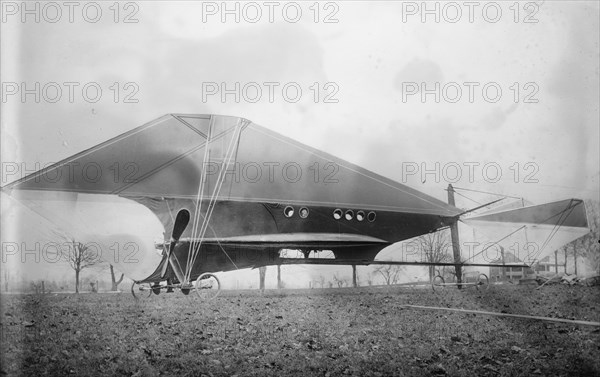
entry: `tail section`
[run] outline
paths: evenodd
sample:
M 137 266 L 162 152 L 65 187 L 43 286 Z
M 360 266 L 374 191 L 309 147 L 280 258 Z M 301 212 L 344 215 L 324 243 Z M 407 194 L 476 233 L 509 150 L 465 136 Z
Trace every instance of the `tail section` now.
M 555 202 L 484 214 L 465 219 L 463 221 L 512 254 L 517 258 L 531 265 L 549 255 L 566 244 L 585 235 L 590 232 L 586 209 L 583 200 L 577 199 L 568 199 Z

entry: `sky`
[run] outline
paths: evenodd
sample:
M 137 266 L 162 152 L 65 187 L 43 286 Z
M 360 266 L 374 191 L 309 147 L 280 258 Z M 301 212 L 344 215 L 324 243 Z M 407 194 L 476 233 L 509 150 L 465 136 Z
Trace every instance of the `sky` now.
M 459 3 L 431 2 L 425 10 L 419 2 L 229 2 L 225 10 L 222 2 L 120 2 L 116 8 L 112 2 L 75 2 L 73 7 L 40 3 L 2 2 L 1 65 L 2 97 L 0 121 L 2 170 L 2 185 L 168 113 L 212 113 L 239 116 L 446 201 L 447 184 L 522 198 L 537 204 L 571 197 L 598 200 L 600 163 L 599 144 L 599 4 L 593 1 L 477 2 L 473 9 Z M 2 215 L 3 239 L 11 242 L 23 238 L 24 222 Z M 462 192 L 479 203 L 495 197 Z M 461 197 L 457 206 L 467 208 L 477 204 Z

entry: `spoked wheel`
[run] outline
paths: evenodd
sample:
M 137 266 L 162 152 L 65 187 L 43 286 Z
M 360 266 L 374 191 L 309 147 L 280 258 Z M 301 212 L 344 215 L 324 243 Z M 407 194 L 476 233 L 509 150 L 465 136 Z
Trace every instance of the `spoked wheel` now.
M 220 291 L 220 282 L 215 274 L 209 273 L 204 273 L 198 277 L 195 283 L 195 290 L 199 297 L 204 300 L 210 300 L 215 298 L 219 295 Z
M 151 296 L 153 292 L 153 288 L 152 288 L 150 283 L 145 283 L 139 284 L 135 282 L 134 281 L 131 287 L 131 292 L 135 299 L 138 300 L 142 300 L 147 299 Z
M 445 282 L 443 277 L 439 275 L 438 275 L 434 277 L 432 281 L 432 288 L 435 293 L 436 289 L 438 291 L 440 291 L 444 289 L 444 286 Z
M 489 288 L 489 281 L 488 276 L 482 273 L 480 274 L 479 274 L 477 283 L 476 287 L 478 291 L 480 288 L 484 290 L 490 289 Z

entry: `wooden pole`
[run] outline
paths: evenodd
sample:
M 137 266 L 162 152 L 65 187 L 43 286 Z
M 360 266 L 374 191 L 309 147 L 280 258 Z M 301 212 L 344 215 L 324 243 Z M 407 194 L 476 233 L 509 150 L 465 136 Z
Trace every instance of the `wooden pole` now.
M 505 258 L 504 249 L 501 245 L 500 247 L 502 262 L 502 264 L 505 265 Z M 506 268 L 501 268 L 502 281 L 506 281 Z
M 510 317 L 528 319 L 533 319 L 546 321 L 572 324 L 581 325 L 596 326 L 600 326 L 600 322 L 585 321 L 564 319 L 558 318 L 546 317 L 523 315 L 503 313 L 472 310 L 452 308 L 440 307 L 432 307 L 412 305 L 401 305 L 404 307 L 419 309 L 442 310 L 466 313 L 470 313 L 488 315 L 504 317 Z
M 358 285 L 357 284 L 357 274 L 356 265 L 352 265 L 352 270 L 353 272 L 352 277 L 353 286 L 355 289 Z
M 266 265 L 261 267 L 259 267 L 259 289 L 264 292 L 265 286 L 266 267 Z
M 279 263 L 277 266 L 277 288 L 280 289 L 282 288 L 281 279 L 281 266 Z
M 450 226 L 452 247 L 453 251 L 454 263 L 457 263 L 455 267 L 455 271 L 458 285 L 458 289 L 462 288 L 461 284 L 462 282 L 462 267 L 458 263 L 460 263 L 460 247 L 458 227 L 458 218 Z M 448 186 L 448 203 L 453 206 L 455 206 L 454 190 L 452 185 L 450 183 Z

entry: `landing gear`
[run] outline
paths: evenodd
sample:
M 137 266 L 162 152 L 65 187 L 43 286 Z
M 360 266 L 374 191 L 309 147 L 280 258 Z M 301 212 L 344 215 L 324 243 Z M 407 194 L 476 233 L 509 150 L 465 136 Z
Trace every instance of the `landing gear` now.
M 433 278 L 432 283 L 432 289 L 435 293 L 436 290 L 439 291 L 443 290 L 445 286 L 445 282 L 443 277 L 441 275 L 437 275 Z
M 135 299 L 138 300 L 142 300 L 147 299 L 152 295 L 153 291 L 153 289 L 150 283 L 144 283 L 138 284 L 137 282 L 133 282 L 132 286 L 131 287 L 131 292 Z
M 141 283 L 133 282 L 131 289 L 132 294 L 136 300 L 148 299 L 153 294 L 158 295 L 164 290 L 168 293 L 172 292 L 176 289 L 180 289 L 184 295 L 189 295 L 192 290 L 195 290 L 198 295 L 198 297 L 204 300 L 211 300 L 217 297 L 220 292 L 220 282 L 216 275 L 212 273 L 204 273 L 198 277 L 195 283 L 189 283 L 184 285 L 180 284 L 173 284 L 169 278 L 166 285 L 159 282 L 152 283 Z
M 206 300 L 211 300 L 215 298 L 219 295 L 220 291 L 220 282 L 215 274 L 209 273 L 204 273 L 198 277 L 195 283 L 195 288 L 196 292 L 201 299 Z
M 477 285 L 476 287 L 478 291 L 480 289 L 485 290 L 489 289 L 489 281 L 488 276 L 482 273 L 478 275 Z
M 476 282 L 466 282 L 464 279 L 460 286 L 466 288 L 475 286 L 477 290 L 485 290 L 489 289 L 489 280 L 486 274 L 479 274 Z M 432 281 L 432 288 L 434 292 L 443 290 L 446 287 L 455 286 L 459 286 L 459 283 L 445 283 L 444 279 L 441 275 L 436 275 Z

